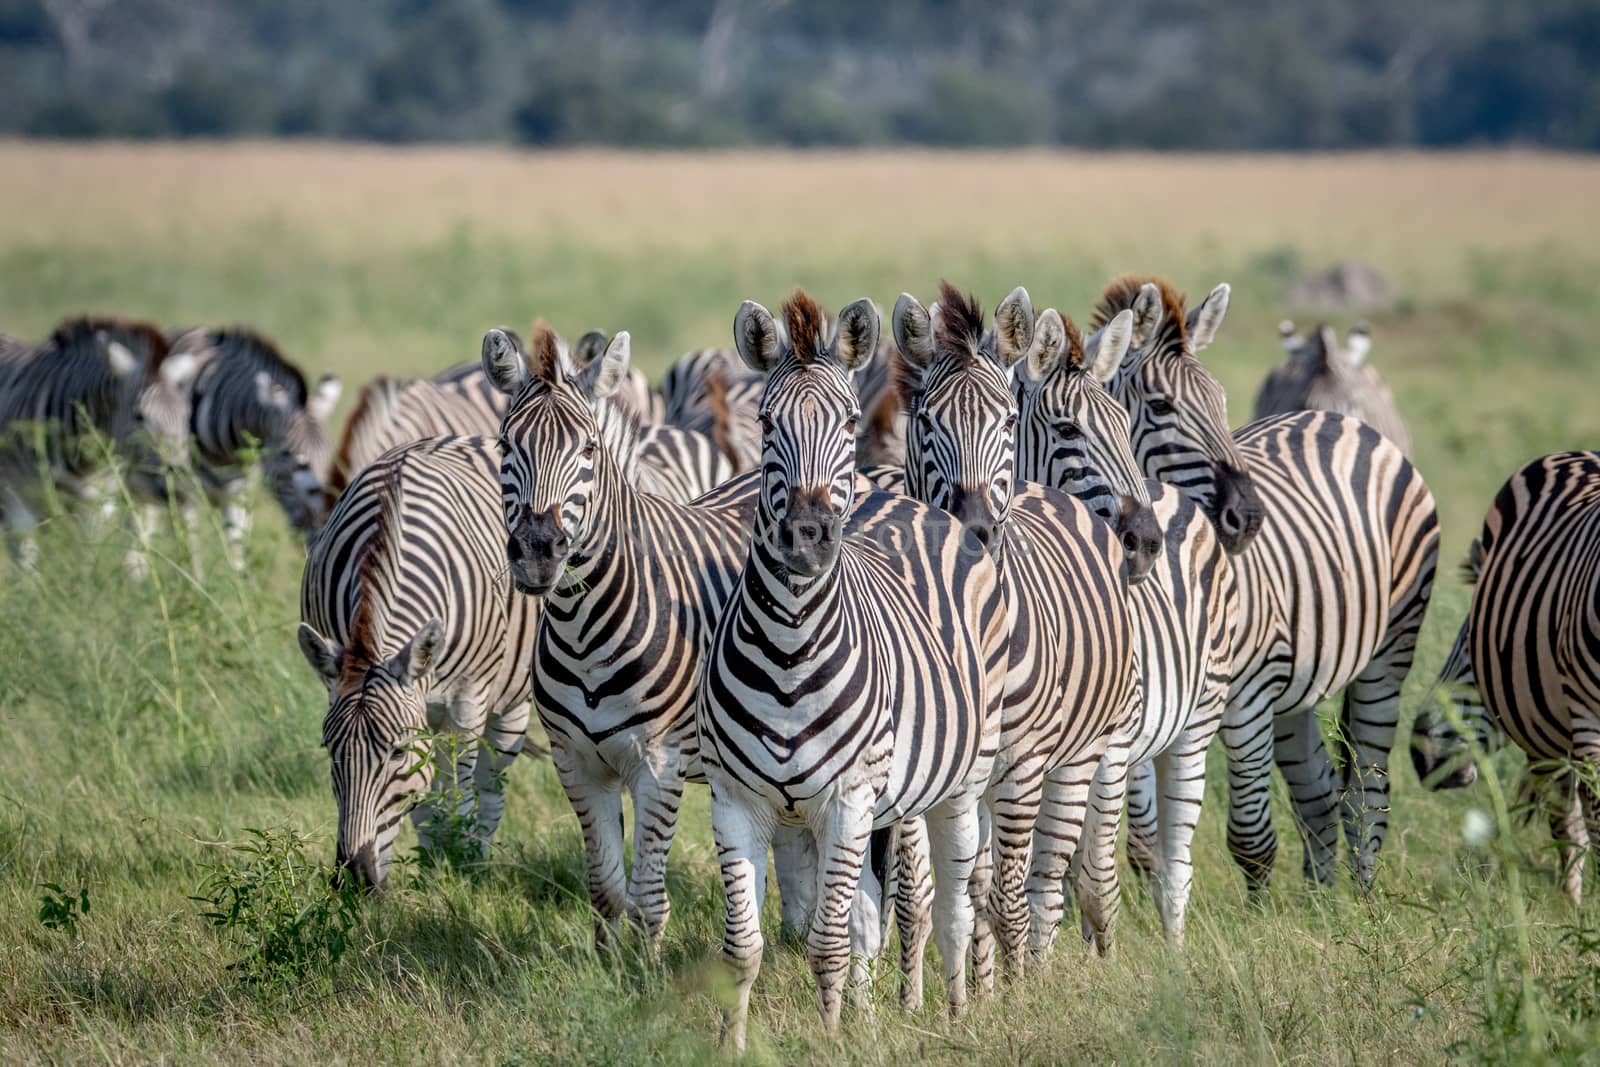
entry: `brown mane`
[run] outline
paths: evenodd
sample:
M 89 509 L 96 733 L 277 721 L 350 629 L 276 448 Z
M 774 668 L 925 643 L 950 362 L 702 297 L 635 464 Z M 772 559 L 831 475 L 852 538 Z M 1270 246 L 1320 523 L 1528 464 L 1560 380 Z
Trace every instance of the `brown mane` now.
M 556 333 L 546 320 L 539 318 L 533 325 L 529 363 L 535 375 L 548 385 L 555 386 L 561 382 L 559 346 Z
M 809 366 L 823 353 L 826 343 L 824 338 L 825 316 L 818 303 L 801 289 L 797 287 L 789 300 L 783 304 L 785 323 L 795 357 L 802 365 Z
M 1084 370 L 1086 361 L 1086 349 L 1084 336 L 1069 315 L 1062 314 L 1060 318 L 1064 328 L 1065 338 L 1065 350 L 1063 354 L 1063 360 L 1066 366 Z
M 381 374 L 367 383 L 362 389 L 342 431 L 328 485 L 329 490 L 337 495 L 347 487 L 352 472 L 350 468 L 350 457 L 356 433 L 366 420 L 375 415 L 380 399 L 401 383 Z
M 900 412 L 910 414 L 920 406 L 922 387 L 921 372 L 912 366 L 896 348 L 891 348 L 885 357 L 889 360 L 889 375 L 884 397 L 889 403 L 880 402 L 873 414 L 874 423 L 878 420 L 880 411 L 887 406 L 887 417 L 892 430 L 893 417 Z
M 374 475 L 382 481 L 378 492 L 379 508 L 371 523 L 372 532 L 365 545 L 358 565 L 357 602 L 350 621 L 350 631 L 344 658 L 344 670 L 348 675 L 382 662 L 385 620 L 379 614 L 380 593 L 385 587 L 385 574 L 397 567 L 399 546 L 391 541 L 391 537 L 401 524 L 400 505 L 404 459 L 403 454 L 391 465 Z
M 736 470 L 740 465 L 732 437 L 732 414 L 728 397 L 728 385 L 725 371 L 720 366 L 710 369 L 704 381 L 706 402 L 711 418 L 709 436 L 716 447 L 729 461 Z
M 1144 284 L 1155 284 L 1160 294 L 1164 311 L 1163 320 L 1146 351 L 1167 352 L 1174 350 L 1185 353 L 1189 350 L 1187 333 L 1185 296 L 1174 288 L 1170 282 L 1158 277 L 1143 278 L 1131 275 L 1125 275 L 1110 282 L 1096 307 L 1090 323 L 1091 330 L 1097 330 L 1107 325 L 1118 312 L 1132 308 Z
M 153 374 L 169 355 L 170 348 L 167 338 L 159 328 L 148 322 L 112 316 L 90 316 L 72 317 L 58 324 L 46 343 L 59 351 L 66 351 L 93 341 L 99 332 L 116 333 L 144 348 L 144 370 L 147 376 Z
M 955 358 L 965 364 L 977 354 L 984 332 L 984 313 L 975 295 L 963 293 L 947 281 L 940 281 L 939 321 L 936 332 L 936 344 L 940 355 Z

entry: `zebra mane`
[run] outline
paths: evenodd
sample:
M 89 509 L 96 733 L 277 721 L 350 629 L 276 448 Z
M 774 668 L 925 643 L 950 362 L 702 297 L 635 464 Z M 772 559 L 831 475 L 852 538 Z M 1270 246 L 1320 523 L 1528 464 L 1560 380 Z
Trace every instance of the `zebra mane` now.
M 809 366 L 826 352 L 827 343 L 825 334 L 826 318 L 821 308 L 813 298 L 797 287 L 791 297 L 783 305 L 784 323 L 788 333 L 791 347 L 795 357 L 802 366 Z
M 211 331 L 208 339 L 216 354 L 229 360 L 247 362 L 253 370 L 266 372 L 274 383 L 287 389 L 292 405 L 298 409 L 305 409 L 309 394 L 304 376 L 298 367 L 291 363 L 269 339 L 245 327 L 230 327 Z
M 1065 343 L 1062 358 L 1062 364 L 1075 370 L 1086 370 L 1086 346 L 1083 334 L 1069 315 L 1058 312 L 1064 329 Z
M 562 382 L 562 357 L 559 337 L 546 320 L 538 318 L 533 325 L 529 362 L 531 372 L 548 386 L 555 387 Z
M 381 486 L 378 492 L 379 512 L 372 523 L 372 532 L 365 545 L 358 565 L 357 602 L 351 618 L 345 659 L 346 671 L 363 670 L 382 661 L 384 644 L 387 637 L 387 620 L 379 610 L 380 598 L 377 594 L 387 580 L 400 572 L 400 550 L 393 536 L 401 526 L 401 500 L 403 492 L 403 469 L 406 457 L 403 452 L 379 474 Z
M 405 382 L 380 375 L 363 386 L 355 405 L 345 423 L 336 452 L 328 488 L 335 493 L 341 492 L 348 484 L 351 473 L 351 453 L 358 435 L 370 426 L 384 424 L 392 417 L 394 404 Z
M 978 355 L 985 331 L 983 311 L 975 295 L 969 293 L 965 294 L 943 279 L 940 283 L 939 316 L 936 329 L 936 345 L 939 357 L 955 359 L 960 367 L 968 366 Z
M 922 403 L 922 372 L 913 367 L 900 353 L 898 348 L 891 348 L 887 354 L 889 362 L 889 382 L 884 398 L 889 401 L 887 405 L 881 402 L 872 415 L 875 422 L 881 417 L 891 426 L 896 412 L 913 413 Z M 879 411 L 887 406 L 887 415 L 880 416 Z
M 1148 352 L 1167 352 L 1175 350 L 1181 353 L 1189 351 L 1186 316 L 1186 297 L 1175 289 L 1171 283 L 1159 277 L 1143 278 L 1131 275 L 1125 275 L 1111 281 L 1094 311 L 1090 324 L 1090 330 L 1097 330 L 1108 324 L 1120 311 L 1132 308 L 1144 284 L 1154 284 L 1159 291 L 1164 310 L 1164 317 L 1155 337 L 1147 347 Z
M 170 353 L 168 340 L 159 328 L 147 322 L 110 316 L 80 316 L 65 320 L 58 325 L 44 345 L 59 354 L 82 355 L 97 353 L 100 333 L 114 334 L 117 340 L 134 348 L 143 357 L 143 368 L 147 377 L 153 374 Z
M 732 438 L 732 414 L 729 403 L 728 383 L 725 371 L 720 367 L 712 367 L 705 380 L 705 393 L 707 405 L 712 420 L 709 436 L 719 452 L 729 460 L 731 466 L 737 469 L 740 465 Z

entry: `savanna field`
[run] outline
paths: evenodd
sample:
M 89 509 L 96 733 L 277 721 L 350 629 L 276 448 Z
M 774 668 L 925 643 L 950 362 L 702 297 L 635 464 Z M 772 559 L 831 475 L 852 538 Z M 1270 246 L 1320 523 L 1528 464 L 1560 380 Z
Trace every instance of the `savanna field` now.
M 1251 903 L 1224 845 L 1224 780 L 1215 775 L 1195 846 L 1196 881 L 1185 951 L 1167 949 L 1150 896 L 1128 874 L 1115 954 L 1102 961 L 1065 936 L 1047 967 L 950 1021 L 936 975 L 920 1013 L 900 1012 L 892 974 L 882 970 L 872 1015 L 848 1011 L 838 1040 L 823 1034 L 803 952 L 772 938 L 751 1008 L 751 1059 L 776 1062 L 1392 1062 L 1586 1060 L 1600 1047 L 1600 921 L 1566 902 L 1544 825 L 1506 818 L 1489 785 L 1437 795 L 1420 788 L 1406 754 L 1407 733 L 1468 605 L 1454 570 L 1496 487 L 1526 459 L 1561 448 L 1600 447 L 1599 161 L 1544 155 L 1163 156 L 871 154 L 525 154 L 489 149 L 390 150 L 309 145 L 49 146 L 0 143 L 0 330 L 35 339 L 73 312 L 110 311 L 170 325 L 247 323 L 272 337 L 309 374 L 334 369 L 346 383 L 341 415 L 371 375 L 419 376 L 477 356 L 484 328 L 546 317 L 569 338 L 595 327 L 631 331 L 635 363 L 654 375 L 687 348 L 727 344 L 740 299 L 776 304 L 798 283 L 830 308 L 866 294 L 888 308 L 902 289 L 930 299 L 941 276 L 993 303 L 1014 286 L 1082 321 L 1113 274 L 1161 273 L 1195 296 L 1230 281 L 1234 299 L 1217 343 L 1201 355 L 1228 389 L 1233 423 L 1246 420 L 1257 383 L 1281 355 L 1276 330 L 1293 279 L 1342 259 L 1382 269 L 1401 293 L 1395 308 L 1372 316 L 1373 354 L 1414 434 L 1413 457 L 1438 500 L 1443 554 L 1392 761 L 1393 814 L 1375 891 L 1308 889 L 1285 797 L 1275 798 L 1282 847 L 1270 892 Z M 205 915 L 252 877 L 251 901 L 276 900 L 278 878 L 321 879 L 333 852 L 334 808 L 319 732 L 326 694 L 294 645 L 302 548 L 263 498 L 245 575 L 228 570 L 214 519 L 194 555 L 179 539 L 158 535 L 154 580 L 130 584 L 120 535 L 63 518 L 46 531 L 36 580 L 0 568 L 0 1061 L 29 1062 L 699 1062 L 714 1054 L 725 982 L 718 962 L 723 906 L 703 787 L 690 788 L 669 874 L 673 910 L 662 958 L 594 949 L 579 829 L 547 759 L 522 758 L 511 768 L 505 821 L 486 865 L 402 867 L 382 897 L 266 916 L 263 929 L 304 933 L 288 967 L 265 968 L 243 918 L 220 927 Z M 302 834 L 304 860 L 252 856 L 253 828 L 273 847 Z M 1510 832 L 1473 846 L 1462 829 L 1474 809 Z M 1493 757 L 1512 806 L 1520 752 Z

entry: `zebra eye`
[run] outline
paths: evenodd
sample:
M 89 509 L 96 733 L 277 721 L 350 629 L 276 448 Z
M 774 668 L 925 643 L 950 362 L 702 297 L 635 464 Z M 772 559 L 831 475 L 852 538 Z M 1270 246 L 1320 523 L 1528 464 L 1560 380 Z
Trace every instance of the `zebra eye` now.
M 1076 423 L 1069 419 L 1061 418 L 1053 421 L 1053 428 L 1060 437 L 1067 439 L 1075 439 L 1081 436 L 1080 430 Z
M 761 412 L 758 417 L 758 421 L 761 431 L 765 434 L 770 434 L 774 429 L 774 422 L 771 416 L 765 412 Z
M 508 439 L 503 435 L 497 435 L 495 442 L 495 447 L 503 458 L 511 451 L 511 445 Z
M 1172 404 L 1163 397 L 1153 397 L 1148 400 L 1148 405 L 1152 413 L 1158 415 L 1163 416 L 1172 415 L 1175 409 Z
M 1004 430 L 1008 432 L 1013 431 L 1018 421 L 1017 413 L 1013 412 L 1007 415 L 1003 423 Z
M 593 437 L 585 442 L 582 448 L 581 453 L 584 458 L 592 458 L 595 453 L 597 446 L 597 442 Z
M 855 437 L 859 420 L 859 416 L 852 416 L 845 422 L 845 431 L 847 435 Z

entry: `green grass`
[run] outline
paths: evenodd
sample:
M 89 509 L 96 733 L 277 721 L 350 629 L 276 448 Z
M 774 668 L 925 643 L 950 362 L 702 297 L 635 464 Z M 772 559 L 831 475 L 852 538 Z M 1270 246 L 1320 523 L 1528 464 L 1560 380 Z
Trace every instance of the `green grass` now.
M 230 965 L 241 955 L 190 899 L 251 827 L 295 827 L 311 836 L 313 856 L 332 857 L 333 804 L 318 734 L 325 696 L 293 643 L 301 551 L 264 503 L 247 579 L 223 568 L 219 531 L 203 538 L 200 579 L 186 554 L 163 540 L 157 583 L 128 584 L 118 535 L 59 520 L 46 533 L 36 581 L 0 567 L 0 1051 L 4 1062 L 702 1062 L 716 1043 L 721 902 L 704 789 L 690 790 L 669 879 L 674 908 L 662 961 L 592 949 L 579 832 L 548 762 L 527 758 L 512 768 L 506 818 L 489 865 L 473 872 L 405 867 L 384 898 L 365 902 L 347 954 L 292 985 L 253 983 Z M 1114 957 L 1099 961 L 1065 937 L 1047 969 L 952 1022 L 940 1011 L 937 980 L 921 1013 L 902 1015 L 886 975 L 872 1017 L 850 1014 L 838 1043 L 819 1032 L 810 972 L 796 949 L 771 945 L 752 1008 L 752 1058 L 777 1062 L 1155 1061 L 1306 1062 L 1526 1061 L 1529 1053 L 1522 980 L 1529 979 L 1553 1059 L 1593 1057 L 1600 962 L 1560 890 L 1543 826 L 1519 826 L 1505 847 L 1473 852 L 1461 839 L 1465 811 L 1493 808 L 1483 786 L 1453 796 L 1424 793 L 1410 771 L 1402 737 L 1396 749 L 1393 825 L 1374 895 L 1303 886 L 1298 841 L 1279 802 L 1280 864 L 1266 900 L 1252 905 L 1225 851 L 1221 779 L 1208 792 L 1186 951 L 1166 950 L 1149 896 L 1129 881 Z M 1160 270 L 1194 292 L 1228 279 L 1236 298 L 1218 344 L 1206 353 L 1245 419 L 1258 377 L 1274 360 L 1288 264 L 1319 265 L 1333 219 L 1271 243 L 1220 239 L 1201 226 L 1178 233 L 1066 233 L 1043 221 L 1027 241 L 989 235 L 982 204 L 963 228 L 935 219 L 903 241 L 793 234 L 768 219 L 718 241 L 651 235 L 635 245 L 583 218 L 540 238 L 478 222 L 413 231 L 408 221 L 325 242 L 318 220 L 287 214 L 251 216 L 213 231 L 152 217 L 99 231 L 62 222 L 59 240 L 18 228 L 0 248 L 0 328 L 31 336 L 78 309 L 118 310 L 168 323 L 245 321 L 270 332 L 309 370 L 340 369 L 351 391 L 373 373 L 419 373 L 475 356 L 484 326 L 545 315 L 569 335 L 596 326 L 632 330 L 640 363 L 656 372 L 685 347 L 726 343 L 733 309 L 747 295 L 773 306 L 797 282 L 835 306 L 865 292 L 887 307 L 902 288 L 926 295 L 943 275 L 993 301 L 1015 284 L 1082 319 L 1106 278 L 1123 269 Z M 1445 524 L 1441 576 L 1406 696 L 1407 718 L 1422 698 L 1467 606 L 1452 569 L 1496 487 L 1521 461 L 1548 450 L 1600 443 L 1597 260 L 1578 219 L 1570 243 L 1461 236 L 1389 250 L 1381 264 L 1408 294 L 1400 309 L 1373 318 L 1375 362 L 1393 385 Z M 88 892 L 91 908 L 69 931 L 39 921 L 43 882 Z M 1516 878 L 1528 911 L 1519 931 L 1510 902 Z M 1495 761 L 1509 776 L 1521 757 L 1507 752 Z

